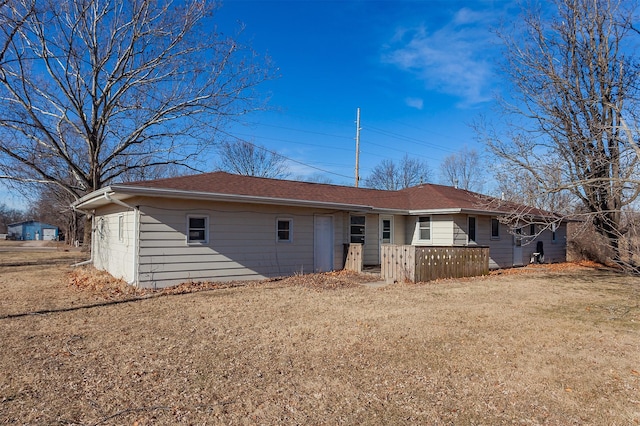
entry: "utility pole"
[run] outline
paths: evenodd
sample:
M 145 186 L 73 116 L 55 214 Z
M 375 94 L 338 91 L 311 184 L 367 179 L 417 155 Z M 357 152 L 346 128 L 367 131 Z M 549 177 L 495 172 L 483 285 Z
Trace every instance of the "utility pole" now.
M 357 108 L 356 125 L 356 147 L 355 170 L 355 187 L 359 187 L 359 157 L 360 135 L 360 108 Z

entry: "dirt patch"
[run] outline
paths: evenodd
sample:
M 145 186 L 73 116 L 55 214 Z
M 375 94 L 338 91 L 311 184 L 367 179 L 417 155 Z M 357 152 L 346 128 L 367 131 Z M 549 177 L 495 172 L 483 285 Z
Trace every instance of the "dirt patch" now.
M 68 267 L 61 265 L 0 267 L 1 314 L 27 314 L 1 319 L 0 418 L 9 423 L 34 424 L 301 424 L 635 424 L 640 423 L 640 281 L 607 271 L 581 267 L 555 271 L 541 269 L 525 273 L 415 285 L 391 285 L 375 290 L 359 285 L 357 276 L 324 274 L 217 288 L 183 288 L 175 293 L 127 301 L 128 294 L 103 295 L 100 287 L 81 289 L 69 285 Z M 49 308 L 51 313 L 28 315 Z

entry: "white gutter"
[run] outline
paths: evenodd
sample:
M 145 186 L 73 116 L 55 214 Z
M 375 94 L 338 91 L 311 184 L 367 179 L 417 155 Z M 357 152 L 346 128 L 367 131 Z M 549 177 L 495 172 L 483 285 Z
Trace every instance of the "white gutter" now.
M 138 281 L 139 262 L 138 258 L 139 244 L 139 221 L 140 215 L 139 208 L 130 205 L 120 200 L 112 198 L 109 193 L 105 192 L 103 195 L 106 200 L 132 210 L 134 214 L 134 228 L 133 232 L 134 244 L 133 251 L 132 274 L 132 280 L 127 284 L 133 285 L 137 287 Z

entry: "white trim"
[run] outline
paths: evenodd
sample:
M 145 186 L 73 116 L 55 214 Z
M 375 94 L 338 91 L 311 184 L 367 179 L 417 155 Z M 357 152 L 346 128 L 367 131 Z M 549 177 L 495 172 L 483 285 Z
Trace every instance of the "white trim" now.
M 276 218 L 276 242 L 281 243 L 289 243 L 293 242 L 293 218 L 287 217 L 280 217 Z M 287 239 L 281 239 L 279 238 L 279 234 L 280 230 L 278 226 L 280 221 L 281 222 L 285 222 L 289 223 L 289 228 L 288 230 L 289 234 L 289 238 Z
M 491 220 L 490 239 L 496 241 L 501 239 L 500 232 L 501 225 L 499 220 L 495 217 L 491 217 L 490 220 Z M 493 236 L 493 226 L 494 220 L 496 221 L 497 225 L 497 235 Z
M 367 221 L 366 214 L 355 213 L 349 213 L 349 230 L 348 235 L 349 239 L 349 243 L 360 244 L 366 244 L 366 234 L 367 224 L 366 226 Z M 352 235 L 360 236 L 360 234 L 352 234 L 352 226 L 363 226 L 363 233 L 361 234 L 363 242 L 352 242 Z M 353 225 L 351 221 L 355 217 L 361 217 L 365 220 L 363 224 L 357 224 Z
M 431 215 L 424 215 L 418 217 L 416 221 L 415 230 L 415 235 L 414 240 L 418 243 L 431 243 L 433 240 L 433 220 Z M 429 238 L 425 239 L 421 238 L 422 230 L 421 223 L 427 223 L 419 221 L 422 218 L 428 218 L 428 222 Z
M 477 216 L 473 215 L 468 215 L 467 218 L 467 231 L 466 229 L 467 245 L 473 244 L 471 245 L 473 245 L 477 244 L 478 232 L 478 224 L 479 222 Z M 474 239 L 470 239 L 470 230 L 469 221 L 470 219 L 474 219 L 474 234 L 475 232 Z
M 185 235 L 186 239 L 186 244 L 191 246 L 192 245 L 205 245 L 209 243 L 209 235 L 210 229 L 209 222 L 209 216 L 204 214 L 190 213 L 186 215 L 186 231 Z M 205 219 L 204 228 L 204 240 L 198 240 L 190 241 L 190 237 L 189 235 L 191 227 L 190 226 L 190 218 L 199 219 Z M 196 229 L 202 229 L 200 228 L 193 228 Z
M 118 241 L 120 242 L 124 242 L 125 238 L 124 233 L 124 221 L 125 217 L 124 214 L 119 214 L 118 217 Z

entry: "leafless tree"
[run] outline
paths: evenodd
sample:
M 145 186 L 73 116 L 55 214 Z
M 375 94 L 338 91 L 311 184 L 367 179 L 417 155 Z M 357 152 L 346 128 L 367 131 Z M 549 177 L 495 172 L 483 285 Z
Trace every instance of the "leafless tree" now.
M 167 0 L 13 0 L 0 5 L 0 46 L 4 47 L 0 56 L 0 177 L 16 182 L 40 183 L 57 186 L 75 199 L 87 193 L 136 173 L 143 177 L 145 170 L 171 165 L 197 170 L 209 161 L 209 152 L 216 140 L 216 131 L 224 127 L 228 120 L 263 106 L 255 86 L 272 76 L 268 62 L 239 43 L 240 34 L 229 37 L 218 32 L 213 21 L 217 5 L 208 0 L 187 0 L 179 2 Z
M 371 174 L 365 179 L 364 184 L 366 187 L 386 190 L 398 190 L 417 185 L 430 180 L 431 172 L 426 162 L 405 155 L 397 165 L 393 160 L 385 159 L 375 166 Z
M 289 176 L 289 169 L 287 163 L 286 158 L 275 152 L 269 150 L 265 147 L 245 141 L 239 141 L 233 142 L 223 141 L 218 148 L 218 161 L 215 167 L 219 170 L 241 175 L 274 178 L 285 178 Z
M 61 238 L 64 238 L 67 244 L 73 244 L 82 233 L 84 224 L 79 213 L 71 208 L 71 204 L 74 200 L 71 194 L 63 190 L 58 186 L 53 185 L 51 186 L 41 186 L 37 187 L 38 195 L 31 203 L 28 209 L 31 219 L 57 226 L 60 230 Z
M 525 33 L 518 33 L 516 28 L 499 33 L 504 42 L 506 62 L 504 69 L 512 84 L 511 98 L 502 103 L 509 119 L 509 132 L 499 132 L 480 126 L 481 134 L 495 154 L 512 165 L 521 169 L 542 194 L 568 193 L 583 205 L 584 217 L 590 221 L 612 250 L 614 260 L 626 266 L 627 260 L 622 259 L 618 244 L 628 230 L 621 214 L 639 195 L 637 142 L 639 138 L 638 128 L 629 124 L 638 107 L 638 66 L 634 54 L 634 44 L 639 40 L 632 31 L 636 5 L 626 1 L 608 0 L 554 0 L 555 15 L 548 18 L 547 10 L 531 9 L 517 24 Z
M 464 146 L 459 152 L 447 156 L 442 162 L 440 166 L 441 182 L 444 184 L 475 192 L 482 192 L 484 184 L 484 169 L 482 166 L 480 156 L 476 150 Z
M 11 224 L 26 220 L 27 220 L 26 212 L 18 209 L 8 207 L 4 204 L 0 204 L 0 233 L 7 233 L 7 226 Z

